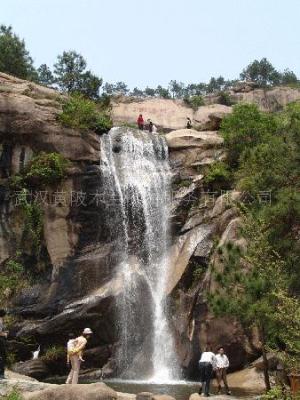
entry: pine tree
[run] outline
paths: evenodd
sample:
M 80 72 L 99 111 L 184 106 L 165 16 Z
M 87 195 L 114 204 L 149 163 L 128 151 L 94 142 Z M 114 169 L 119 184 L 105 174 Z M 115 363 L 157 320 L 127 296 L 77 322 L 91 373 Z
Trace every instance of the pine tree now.
M 22 79 L 37 80 L 37 74 L 33 66 L 33 61 L 29 54 L 28 50 L 26 48 L 24 40 L 21 40 L 17 35 L 13 33 L 11 26 L 0 25 L 0 71 L 6 73 L 11 74 Z
M 287 339 L 287 329 L 286 322 L 294 320 L 295 310 L 300 313 L 300 304 L 299 299 L 290 295 L 288 285 L 289 279 L 286 273 L 285 263 L 273 249 L 268 242 L 267 226 L 263 220 L 255 219 L 248 215 L 244 220 L 243 234 L 247 242 L 247 250 L 245 254 L 232 244 L 228 242 L 227 247 L 218 250 L 222 255 L 224 266 L 223 271 L 214 271 L 215 277 L 221 287 L 213 294 L 209 296 L 209 300 L 215 315 L 225 315 L 234 316 L 247 330 L 251 327 L 255 328 L 259 334 L 263 358 L 265 383 L 266 389 L 270 389 L 267 354 L 268 349 L 279 350 L 278 343 L 284 343 L 287 355 L 292 351 L 293 345 L 299 343 L 300 335 L 300 321 L 294 321 L 299 328 L 290 332 Z M 289 311 L 287 304 L 293 304 Z

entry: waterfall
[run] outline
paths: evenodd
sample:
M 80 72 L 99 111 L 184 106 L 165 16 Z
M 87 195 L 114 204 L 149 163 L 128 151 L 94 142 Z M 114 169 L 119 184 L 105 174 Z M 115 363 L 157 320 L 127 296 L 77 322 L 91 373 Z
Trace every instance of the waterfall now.
M 178 379 L 179 375 L 174 343 L 167 315 L 166 290 L 169 268 L 167 253 L 169 237 L 170 173 L 168 158 L 168 149 L 163 137 L 145 132 L 140 132 L 126 128 L 113 128 L 110 132 L 101 137 L 101 160 L 100 164 L 102 193 L 111 237 L 115 244 L 117 263 L 116 274 L 123 288 L 117 302 L 117 320 L 119 331 L 119 340 L 118 363 L 124 377 L 139 379 L 150 379 L 154 381 L 165 381 Z

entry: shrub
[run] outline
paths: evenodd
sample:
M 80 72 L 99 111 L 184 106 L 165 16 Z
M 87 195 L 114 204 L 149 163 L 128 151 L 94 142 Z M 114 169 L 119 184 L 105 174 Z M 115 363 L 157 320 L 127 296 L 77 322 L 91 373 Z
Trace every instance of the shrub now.
M 65 356 L 66 352 L 64 347 L 54 345 L 52 346 L 46 350 L 46 352 L 42 357 L 43 360 L 46 361 L 51 362 L 56 361 Z
M 68 162 L 61 154 L 55 153 L 48 153 L 42 152 L 34 156 L 23 172 L 23 178 L 26 183 L 35 185 L 36 184 L 44 186 L 45 185 L 51 185 L 59 182 L 65 177 L 68 164 Z
M 97 109 L 96 104 L 92 101 L 87 99 L 82 96 L 77 94 L 78 95 L 73 95 L 67 100 L 63 106 L 63 112 L 58 115 L 58 119 L 64 126 L 76 129 L 87 130 L 93 130 L 97 132 L 102 133 L 107 131 L 112 128 L 112 123 L 111 119 L 109 115 L 103 111 L 99 112 Z
M 275 192 L 282 186 L 292 180 L 290 176 L 293 170 L 291 164 L 289 154 L 290 148 L 281 137 L 274 137 L 269 140 L 269 142 L 260 144 L 244 152 L 240 160 L 240 166 L 236 176 L 238 179 L 238 188 L 253 194 L 253 195 L 261 191 L 270 191 Z
M 204 179 L 204 182 L 208 185 L 210 189 L 215 190 L 225 190 L 229 188 L 231 183 L 231 173 L 228 166 L 223 162 L 219 161 L 210 165 Z
M 18 196 L 19 205 L 24 214 L 24 225 L 23 238 L 29 242 L 32 247 L 33 252 L 39 259 L 41 249 L 41 245 L 43 230 L 43 212 L 40 205 L 37 203 L 29 201 L 29 193 L 27 189 L 23 188 Z
M 287 400 L 291 400 L 291 396 L 287 394 L 283 388 L 278 386 L 277 386 L 273 388 L 266 393 L 259 397 L 259 400 L 283 400 L 283 399 Z
M 108 115 L 101 113 L 103 114 L 99 114 L 96 121 L 95 130 L 98 133 L 103 133 L 107 132 L 112 128 L 113 124 L 111 119 Z
M 6 395 L 1 399 L 6 400 L 23 400 L 23 397 L 17 389 L 13 389 L 9 394 Z
M 184 100 L 185 104 L 192 108 L 196 110 L 197 109 L 205 104 L 204 101 L 203 97 L 200 95 L 193 95 L 195 96 L 185 97 Z
M 199 282 L 203 276 L 203 275 L 205 271 L 205 266 L 201 265 L 196 265 L 196 266 L 193 272 L 193 282 Z
M 28 286 L 28 280 L 23 266 L 17 257 L 8 261 L 7 261 L 5 265 L 1 268 L 0 277 L 0 300 L 3 302 L 13 294 L 22 288 Z
M 276 133 L 278 129 L 278 124 L 275 117 L 272 115 L 259 111 L 257 106 L 253 104 L 239 104 L 235 106 L 232 114 L 226 116 L 221 123 L 221 131 L 224 138 L 224 143 L 228 152 L 228 161 L 231 167 L 237 167 L 241 156 L 244 150 L 251 148 L 267 140 L 268 138 Z
M 234 100 L 233 99 L 228 92 L 221 91 L 218 95 L 219 95 L 219 104 L 228 106 L 232 106 L 234 104 Z

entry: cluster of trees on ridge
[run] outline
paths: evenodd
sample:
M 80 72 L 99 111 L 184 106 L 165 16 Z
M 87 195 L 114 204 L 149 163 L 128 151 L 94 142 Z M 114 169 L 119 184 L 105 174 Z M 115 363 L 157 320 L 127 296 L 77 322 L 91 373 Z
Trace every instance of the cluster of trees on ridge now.
M 238 80 L 227 80 L 223 77 L 212 77 L 208 83 L 191 83 L 187 85 L 172 79 L 167 87 L 158 86 L 154 88 L 147 87 L 143 90 L 136 87 L 131 91 L 124 82 L 111 83 L 107 82 L 103 84 L 103 80 L 87 68 L 87 63 L 83 56 L 75 51 L 64 51 L 58 58 L 52 69 L 44 63 L 36 68 L 24 42 L 13 31 L 11 26 L 0 25 L 0 71 L 25 79 L 31 80 L 49 86 L 54 86 L 67 93 L 79 93 L 91 99 L 96 100 L 102 95 L 114 96 L 118 95 L 142 97 L 154 97 L 187 99 L 196 96 L 200 97 L 207 94 L 223 92 L 236 84 Z M 255 60 L 244 69 L 240 75 L 240 79 L 255 82 L 259 88 L 277 85 L 295 85 L 299 82 L 295 73 L 287 69 L 283 72 L 278 72 L 267 59 L 263 57 L 260 61 Z M 198 98 L 199 106 L 202 100 Z

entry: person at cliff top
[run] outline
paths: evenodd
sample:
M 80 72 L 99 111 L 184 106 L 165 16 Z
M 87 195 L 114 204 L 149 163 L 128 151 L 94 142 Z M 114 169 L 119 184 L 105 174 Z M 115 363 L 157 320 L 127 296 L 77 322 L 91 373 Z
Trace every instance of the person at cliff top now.
M 6 377 L 4 376 L 7 357 L 6 348 L 6 339 L 8 335 L 8 333 L 5 329 L 3 318 L 4 318 L 6 314 L 6 310 L 1 309 L 0 312 L 0 379 L 4 379 Z
M 137 120 L 137 124 L 139 129 L 142 130 L 144 129 L 144 120 L 142 114 L 140 114 Z
M 200 379 L 201 385 L 199 392 L 200 396 L 203 393 L 206 397 L 210 396 L 209 392 L 210 388 L 210 382 L 212 378 L 212 373 L 214 372 L 212 371 L 216 369 L 216 357 L 214 353 L 212 351 L 211 346 L 208 345 L 206 349 L 201 355 L 201 357 L 199 361 Z
M 222 393 L 221 392 L 221 382 L 223 381 L 226 392 L 229 396 L 232 393 L 229 389 L 227 381 L 227 369 L 229 366 L 229 362 L 228 358 L 225 353 L 223 347 L 219 347 L 218 352 L 216 356 L 216 375 L 218 386 L 218 394 Z
M 191 129 L 192 127 L 192 123 L 190 118 L 188 116 L 187 118 L 187 122 L 186 127 L 187 129 Z
M 67 353 L 69 353 L 69 357 L 71 364 L 71 370 L 67 379 L 66 383 L 69 384 L 77 384 L 79 375 L 81 360 L 80 361 L 81 355 L 87 344 L 87 342 L 93 333 L 90 328 L 85 328 L 82 333 L 82 335 L 75 339 L 74 339 L 76 342 L 76 346 Z
M 151 119 L 148 119 L 149 124 L 149 128 L 147 129 L 149 129 L 149 133 L 152 133 L 153 131 L 153 121 L 152 123 Z

